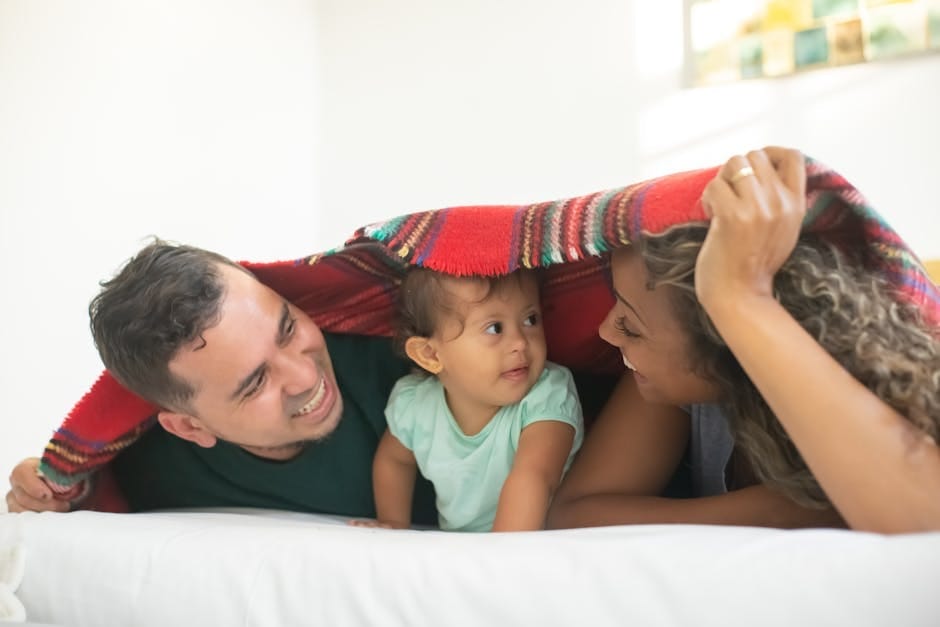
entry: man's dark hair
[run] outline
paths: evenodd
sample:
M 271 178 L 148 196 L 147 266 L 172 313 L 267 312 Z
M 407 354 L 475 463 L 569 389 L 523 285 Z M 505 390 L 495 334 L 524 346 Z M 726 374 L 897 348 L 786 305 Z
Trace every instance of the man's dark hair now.
M 191 385 L 170 372 L 169 363 L 181 348 L 201 336 L 205 330 L 218 323 L 225 287 L 221 277 L 221 266 L 241 267 L 221 255 L 194 247 L 169 243 L 156 238 L 126 263 L 116 276 L 100 284 L 102 289 L 89 305 L 90 326 L 96 347 L 106 368 L 124 386 L 141 397 L 162 407 L 177 411 L 189 411 L 189 402 L 195 391 Z

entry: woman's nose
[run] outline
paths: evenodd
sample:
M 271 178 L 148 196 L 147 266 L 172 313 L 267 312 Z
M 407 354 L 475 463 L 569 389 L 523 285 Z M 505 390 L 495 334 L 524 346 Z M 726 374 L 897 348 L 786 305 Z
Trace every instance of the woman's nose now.
M 613 332 L 613 322 L 612 320 L 614 313 L 613 307 L 602 321 L 598 328 L 598 334 L 604 341 L 614 346 L 618 345 L 616 336 Z

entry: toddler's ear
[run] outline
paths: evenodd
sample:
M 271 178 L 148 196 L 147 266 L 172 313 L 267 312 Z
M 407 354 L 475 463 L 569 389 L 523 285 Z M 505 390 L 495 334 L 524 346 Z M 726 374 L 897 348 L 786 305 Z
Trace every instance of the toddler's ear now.
M 427 371 L 433 374 L 438 374 L 442 370 L 442 366 L 438 357 L 437 352 L 429 338 L 417 336 L 414 336 L 407 339 L 405 343 L 405 351 L 409 358 L 422 368 Z

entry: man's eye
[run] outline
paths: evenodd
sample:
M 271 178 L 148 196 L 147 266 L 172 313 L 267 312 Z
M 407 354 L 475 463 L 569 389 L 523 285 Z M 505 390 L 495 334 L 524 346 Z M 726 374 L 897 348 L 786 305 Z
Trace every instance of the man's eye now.
M 296 332 L 297 324 L 296 318 L 289 318 L 288 322 L 284 323 L 279 335 L 278 342 L 279 346 L 286 346 L 290 341 Z
M 538 325 L 539 321 L 539 314 L 530 314 L 524 321 L 524 326 L 534 327 Z
M 261 390 L 266 380 L 266 376 L 262 373 L 256 380 L 254 385 L 250 389 L 245 392 L 244 398 L 249 398 L 253 396 Z
M 493 323 L 484 328 L 484 332 L 488 334 L 502 334 L 502 323 Z

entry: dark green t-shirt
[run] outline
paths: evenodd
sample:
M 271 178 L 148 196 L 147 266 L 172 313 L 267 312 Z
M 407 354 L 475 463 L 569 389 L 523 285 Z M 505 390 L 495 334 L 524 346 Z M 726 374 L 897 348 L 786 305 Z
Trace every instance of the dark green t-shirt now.
M 324 333 L 344 404 L 343 415 L 335 431 L 322 441 L 313 443 L 292 460 L 276 461 L 261 458 L 225 441 L 207 449 L 167 433 L 158 425 L 116 458 L 112 464 L 117 482 L 133 511 L 187 507 L 258 507 L 359 517 L 375 517 L 372 484 L 372 460 L 380 438 L 386 427 L 384 408 L 394 382 L 409 371 L 409 363 L 393 354 L 389 339 Z M 413 521 L 419 524 L 437 525 L 433 487 L 419 475 L 415 490 Z

